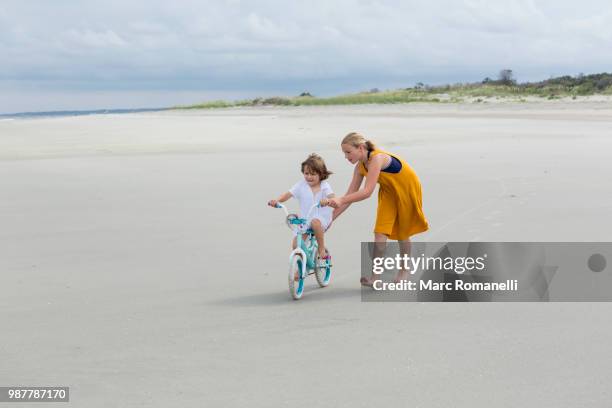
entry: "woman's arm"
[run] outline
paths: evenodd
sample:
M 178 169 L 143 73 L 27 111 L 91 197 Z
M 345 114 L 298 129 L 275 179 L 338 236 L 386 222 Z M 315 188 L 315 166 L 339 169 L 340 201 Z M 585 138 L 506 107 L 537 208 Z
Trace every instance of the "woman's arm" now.
M 333 193 L 326 195 L 326 198 L 322 198 L 320 201 L 321 206 L 328 206 L 329 202 L 329 199 L 334 198 L 335 198 L 335 194 Z
M 333 221 L 347 209 L 350 205 L 351 204 L 346 204 L 342 205 L 338 206 L 340 207 L 334 208 L 332 215 L 332 221 Z
M 346 195 L 353 193 L 359 190 L 363 180 L 363 175 L 360 173 L 358 168 L 359 164 L 354 169 L 353 177 L 350 184 L 348 189 Z M 332 219 L 333 221 L 350 206 L 350 203 L 344 204 L 340 202 L 338 206 L 332 205 L 334 208 Z M 341 200 L 341 198 L 335 198 L 335 200 Z
M 344 196 L 340 198 L 340 205 L 346 205 L 369 198 L 372 194 L 375 188 L 385 159 L 384 155 L 380 154 L 372 158 L 368 166 L 368 171 L 366 178 L 364 189 L 349 192 Z
M 359 171 L 359 164 L 355 166 L 352 179 L 346 194 L 345 195 L 358 191 L 361 185 L 363 180 L 363 176 Z

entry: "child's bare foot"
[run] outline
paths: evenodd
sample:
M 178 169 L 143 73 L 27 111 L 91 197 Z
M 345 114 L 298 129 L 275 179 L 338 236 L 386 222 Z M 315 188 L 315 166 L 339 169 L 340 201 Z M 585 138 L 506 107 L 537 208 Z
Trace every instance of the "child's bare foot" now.
M 404 270 L 401 271 L 400 270 L 394 279 L 395 284 L 396 283 L 398 283 L 402 281 L 408 281 L 409 279 L 409 275 L 408 271 Z
M 317 265 L 319 268 L 323 268 L 327 267 L 327 262 L 329 258 L 327 254 L 327 252 L 319 252 L 317 258 Z
M 360 278 L 360 282 L 362 286 L 373 287 L 374 281 L 378 280 L 378 278 L 374 276 L 369 276 L 371 277 L 362 277 Z

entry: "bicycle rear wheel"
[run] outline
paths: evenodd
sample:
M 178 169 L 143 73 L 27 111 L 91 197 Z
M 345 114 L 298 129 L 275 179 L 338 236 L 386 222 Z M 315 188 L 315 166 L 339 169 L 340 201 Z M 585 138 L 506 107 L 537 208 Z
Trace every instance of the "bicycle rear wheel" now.
M 331 277 L 331 256 L 329 250 L 325 247 L 325 251 L 328 258 L 326 261 L 326 266 L 323 268 L 319 267 L 318 260 L 315 269 L 315 274 L 317 282 L 320 287 L 325 287 L 329 284 Z

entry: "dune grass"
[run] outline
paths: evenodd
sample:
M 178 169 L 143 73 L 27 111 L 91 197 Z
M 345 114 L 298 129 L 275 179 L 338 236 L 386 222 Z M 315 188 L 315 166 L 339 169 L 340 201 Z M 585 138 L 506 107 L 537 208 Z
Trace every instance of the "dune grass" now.
M 306 106 L 339 105 L 372 104 L 389 104 L 419 102 L 427 102 L 431 103 L 440 102 L 440 98 L 433 94 L 428 94 L 421 92 L 417 92 L 410 90 L 394 90 L 374 93 L 370 92 L 366 92 L 329 97 L 316 97 L 308 96 L 284 97 L 257 98 L 250 100 L 243 100 L 231 102 L 225 101 L 214 101 L 198 104 L 186 106 L 178 106 L 177 109 L 208 109 L 247 106 L 260 106 L 264 105 L 283 106 Z
M 612 74 L 603 73 L 584 76 L 580 75 L 575 77 L 565 76 L 534 83 L 523 83 L 519 84 L 514 81 L 493 81 L 487 78 L 482 83 L 475 83 L 435 86 L 429 86 L 422 84 L 410 88 L 380 91 L 376 89 L 364 92 L 328 97 L 320 97 L 312 96 L 307 92 L 295 97 L 273 97 L 234 101 L 214 101 L 191 105 L 174 107 L 174 109 L 209 109 L 248 106 L 314 106 L 337 105 L 376 104 L 419 103 L 454 103 L 468 101 L 477 102 L 484 102 L 484 98 L 510 98 L 518 101 L 525 102 L 527 97 L 540 97 L 550 100 L 565 97 L 573 97 L 591 95 L 612 95 Z

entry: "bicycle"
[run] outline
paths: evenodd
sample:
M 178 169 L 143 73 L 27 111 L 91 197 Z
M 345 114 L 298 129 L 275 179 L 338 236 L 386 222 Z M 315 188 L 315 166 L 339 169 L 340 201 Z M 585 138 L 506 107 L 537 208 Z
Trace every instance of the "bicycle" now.
M 331 256 L 329 250 L 325 247 L 326 257 L 324 267 L 320 267 L 317 261 L 318 249 L 318 244 L 314 235 L 314 231 L 307 227 L 312 211 L 316 208 L 320 207 L 320 202 L 312 206 L 307 214 L 306 218 L 299 218 L 296 214 L 288 213 L 287 208 L 281 204 L 277 204 L 275 208 L 282 208 L 286 215 L 286 223 L 289 228 L 296 233 L 296 239 L 297 243 L 296 248 L 291 251 L 289 258 L 289 265 L 288 284 L 290 294 L 295 301 L 302 297 L 304 290 L 304 281 L 307 276 L 314 274 L 320 287 L 324 287 L 328 286 L 331 278 Z M 307 238 L 302 238 L 305 233 Z

